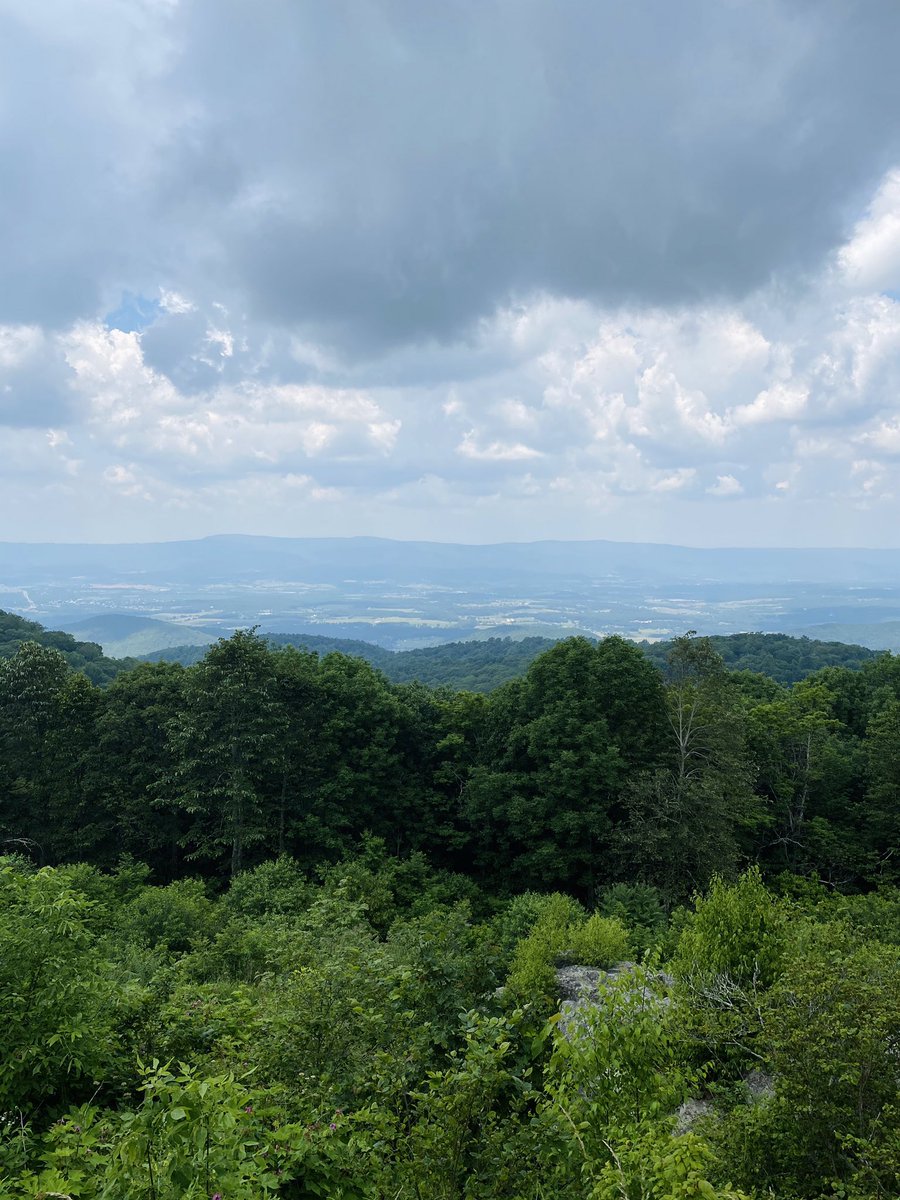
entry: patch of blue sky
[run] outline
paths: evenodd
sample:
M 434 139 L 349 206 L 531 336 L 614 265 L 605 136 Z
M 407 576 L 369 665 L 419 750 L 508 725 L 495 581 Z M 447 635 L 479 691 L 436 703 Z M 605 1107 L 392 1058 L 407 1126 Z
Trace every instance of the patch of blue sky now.
M 122 295 L 122 300 L 118 307 L 105 315 L 104 322 L 108 329 L 116 329 L 126 332 L 141 332 L 154 322 L 163 309 L 159 298 L 152 298 L 126 291 Z

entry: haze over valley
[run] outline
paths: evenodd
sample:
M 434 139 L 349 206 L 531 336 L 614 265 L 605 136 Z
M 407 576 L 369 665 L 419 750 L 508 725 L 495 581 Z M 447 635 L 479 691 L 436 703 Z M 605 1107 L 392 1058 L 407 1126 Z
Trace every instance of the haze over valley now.
M 900 646 L 900 550 L 709 549 L 602 541 L 466 545 L 367 538 L 279 538 L 223 536 L 192 541 L 118 545 L 0 544 L 0 607 L 103 645 L 107 653 L 120 657 L 149 653 L 168 645 L 203 645 L 242 627 L 257 626 L 266 633 L 305 633 L 364 640 L 391 649 L 407 649 L 472 638 L 619 634 L 636 640 L 664 640 L 693 629 L 706 635 L 750 631 L 787 632 L 887 649 Z

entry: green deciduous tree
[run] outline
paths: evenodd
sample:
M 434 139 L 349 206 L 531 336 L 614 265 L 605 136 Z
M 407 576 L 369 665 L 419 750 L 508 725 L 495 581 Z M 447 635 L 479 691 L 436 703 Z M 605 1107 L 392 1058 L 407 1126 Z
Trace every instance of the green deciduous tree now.
M 103 1078 L 117 1052 L 115 1028 L 117 995 L 89 927 L 93 904 L 71 888 L 63 875 L 46 868 L 32 874 L 0 859 L 0 1011 L 3 1021 L 0 1058 L 0 1123 L 16 1111 L 26 1120 L 38 1111 L 57 1108 Z
M 180 843 L 186 828 L 185 814 L 175 805 L 163 803 L 167 793 L 163 781 L 173 773 L 174 759 L 167 731 L 182 716 L 187 673 L 176 663 L 143 664 L 119 676 L 102 695 L 97 721 L 97 742 L 90 785 L 109 832 L 101 848 L 100 862 L 111 866 L 123 852 L 147 862 L 160 878 L 174 878 L 183 862 L 183 849 Z
M 187 672 L 183 708 L 171 724 L 170 733 L 174 764 L 167 783 L 170 801 L 194 817 L 187 835 L 193 857 L 216 860 L 227 847 L 232 876 L 244 867 L 246 850 L 263 841 L 273 825 L 271 785 L 284 732 L 284 712 L 278 702 L 274 657 L 253 631 L 240 631 L 215 645 L 200 664 Z
M 521 887 L 574 887 L 587 894 L 610 879 L 610 842 L 618 796 L 628 777 L 654 761 L 654 732 L 663 725 L 664 709 L 659 675 L 641 656 L 618 639 L 596 645 L 580 637 L 559 643 L 531 664 L 524 678 L 496 691 L 491 698 L 483 761 L 472 772 L 467 791 L 467 804 L 479 862 L 502 872 L 509 882 Z
M 44 741 L 52 729 L 57 709 L 57 698 L 68 677 L 69 667 L 61 652 L 26 641 L 11 658 L 0 661 L 0 829 L 0 835 L 7 848 L 29 842 L 36 845 L 40 861 L 50 852 L 43 844 L 49 830 L 47 806 L 50 780 L 42 754 Z
M 693 887 L 703 887 L 714 873 L 733 869 L 739 858 L 741 835 L 760 819 L 751 788 L 752 768 L 746 752 L 743 713 L 739 695 L 708 640 L 687 635 L 675 640 L 669 657 L 666 696 L 667 725 L 664 766 L 642 773 L 625 784 L 622 799 L 625 815 L 616 839 L 619 876 L 625 880 L 636 879 L 658 886 L 669 899 L 678 899 Z
M 866 859 L 863 872 L 871 881 L 900 882 L 900 700 L 892 699 L 869 721 L 866 740 L 868 783 L 864 801 L 856 815 Z
M 834 882 L 854 877 L 861 869 L 864 853 L 852 825 L 854 749 L 833 714 L 835 696 L 814 676 L 769 702 L 752 708 L 748 715 L 749 742 L 758 770 L 757 789 L 766 801 L 766 818 L 760 833 L 760 854 L 770 869 L 806 873 L 812 871 Z

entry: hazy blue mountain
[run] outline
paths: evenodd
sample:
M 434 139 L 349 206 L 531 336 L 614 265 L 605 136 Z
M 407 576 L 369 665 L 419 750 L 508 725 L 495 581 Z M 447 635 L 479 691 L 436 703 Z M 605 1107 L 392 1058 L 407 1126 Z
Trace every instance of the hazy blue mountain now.
M 544 541 L 474 545 L 367 538 L 280 538 L 223 534 L 193 541 L 123 544 L 0 543 L 0 577 L 8 584 L 18 578 L 49 582 L 63 577 L 94 576 L 122 582 L 160 579 L 198 582 L 269 578 L 275 570 L 284 578 L 317 582 L 402 575 L 412 579 L 464 579 L 485 581 L 511 575 L 518 579 L 548 576 L 661 580 L 758 582 L 874 584 L 900 584 L 900 549 L 827 549 L 697 548 L 660 544 L 605 541 Z
M 156 650 L 172 646 L 196 646 L 204 648 L 216 640 L 216 634 L 187 625 L 127 614 L 109 613 L 63 624 L 67 631 L 78 637 L 100 644 L 106 655 L 117 658 L 142 657 Z
M 116 661 L 104 655 L 101 646 L 92 641 L 78 640 L 67 632 L 45 630 L 40 624 L 26 620 L 14 614 L 0 610 L 0 659 L 12 658 L 24 642 L 36 642 L 40 645 L 60 651 L 73 669 L 81 671 L 96 684 L 108 683 L 119 672 L 132 666 L 134 662 Z

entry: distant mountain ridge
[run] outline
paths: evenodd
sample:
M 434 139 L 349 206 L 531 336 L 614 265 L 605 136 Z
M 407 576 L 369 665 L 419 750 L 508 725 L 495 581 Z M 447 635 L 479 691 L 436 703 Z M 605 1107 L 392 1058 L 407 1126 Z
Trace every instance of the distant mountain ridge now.
M 190 625 L 130 614 L 110 613 L 87 618 L 69 623 L 66 632 L 101 645 L 106 655 L 113 658 L 142 657 L 155 651 L 175 645 L 207 647 L 221 635 L 218 631 L 209 632 Z
M 851 584 L 900 583 L 900 549 L 798 548 L 700 548 L 659 543 L 638 543 L 603 540 L 547 540 L 482 544 L 393 540 L 369 537 L 329 538 L 216 535 L 200 539 L 152 543 L 32 543 L 0 542 L 0 579 L 12 585 L 23 571 L 37 580 L 55 578 L 62 572 L 78 575 L 105 573 L 109 580 L 130 581 L 173 575 L 191 581 L 267 577 L 274 571 L 300 572 L 292 577 L 317 582 L 349 577 L 372 577 L 372 573 L 406 571 L 431 577 L 465 574 L 488 578 L 513 574 L 523 578 L 555 576 L 617 577 L 633 581 L 648 578 L 699 582 L 725 578 L 737 582 L 839 582 Z

